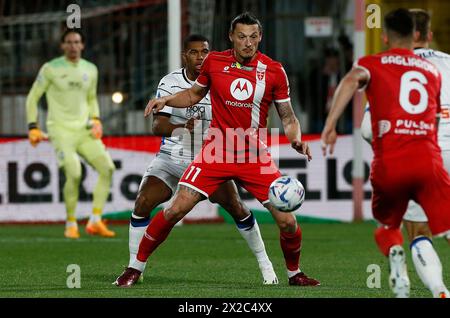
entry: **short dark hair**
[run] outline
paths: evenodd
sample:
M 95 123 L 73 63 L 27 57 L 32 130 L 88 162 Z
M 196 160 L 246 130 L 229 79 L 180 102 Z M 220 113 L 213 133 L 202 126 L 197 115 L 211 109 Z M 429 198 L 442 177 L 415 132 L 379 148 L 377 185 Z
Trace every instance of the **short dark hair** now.
M 422 9 L 410 9 L 409 11 L 412 13 L 415 24 L 416 31 L 420 32 L 419 33 L 419 41 L 423 42 L 427 41 L 427 36 L 430 31 L 431 22 L 431 18 L 430 14 L 426 11 Z
M 66 36 L 71 33 L 75 33 L 80 35 L 82 43 L 84 43 L 84 36 L 80 29 L 66 29 L 62 35 L 60 40 L 62 44 L 63 42 L 64 44 Z
M 254 15 L 249 12 L 245 12 L 235 17 L 231 22 L 229 32 L 233 33 L 238 23 L 246 25 L 253 25 L 257 24 L 259 29 L 260 33 L 262 33 L 262 26 L 260 22 Z
M 385 27 L 387 32 L 392 34 L 393 33 L 399 38 L 403 39 L 408 38 L 412 38 L 415 28 L 414 21 L 412 13 L 408 10 L 403 8 L 399 8 L 390 12 L 385 16 L 384 21 Z
M 205 42 L 209 43 L 209 42 L 208 38 L 202 35 L 198 34 L 191 34 L 184 39 L 183 44 L 183 51 L 186 51 L 187 47 L 188 47 L 189 43 L 194 42 Z

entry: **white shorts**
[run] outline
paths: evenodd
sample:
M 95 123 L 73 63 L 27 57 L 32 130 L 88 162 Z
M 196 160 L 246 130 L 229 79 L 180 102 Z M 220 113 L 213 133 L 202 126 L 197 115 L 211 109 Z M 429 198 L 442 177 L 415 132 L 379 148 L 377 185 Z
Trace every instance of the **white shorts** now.
M 403 217 L 403 220 L 414 222 L 428 222 L 428 220 L 422 207 L 415 202 L 411 200 L 408 205 L 407 210 Z M 442 155 L 444 163 L 444 165 L 448 172 L 450 173 L 450 150 L 446 150 L 448 151 L 442 151 Z
M 142 180 L 149 176 L 154 176 L 163 181 L 172 191 L 172 195 L 176 193 L 178 183 L 185 170 L 190 163 L 190 161 L 182 162 L 176 162 L 168 156 L 163 154 L 158 154 L 154 160 L 150 164 L 147 168 L 143 176 Z
M 422 208 L 419 204 L 412 200 L 410 200 L 408 204 L 407 210 L 403 217 L 403 220 L 407 221 L 416 222 L 428 222 L 428 220 Z
M 176 192 L 179 181 L 184 172 L 189 165 L 191 161 L 183 160 L 175 161 L 167 155 L 159 153 L 147 168 L 142 178 L 141 184 L 146 177 L 153 176 L 163 181 L 172 191 L 172 197 Z M 213 220 L 217 218 L 217 209 L 216 205 L 205 199 L 204 201 L 200 202 L 190 211 L 189 216 L 184 218 L 184 220 L 188 219 L 192 221 L 203 220 Z M 169 201 L 162 204 L 163 208 L 165 208 L 171 203 Z M 181 224 L 180 222 L 176 224 Z

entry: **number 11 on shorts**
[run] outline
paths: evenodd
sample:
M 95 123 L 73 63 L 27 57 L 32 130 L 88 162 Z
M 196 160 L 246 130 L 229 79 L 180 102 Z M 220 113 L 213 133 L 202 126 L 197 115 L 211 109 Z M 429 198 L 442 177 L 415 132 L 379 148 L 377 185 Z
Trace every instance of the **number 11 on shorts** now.
M 191 181 L 194 182 L 195 182 L 195 180 L 201 171 L 201 168 L 195 167 L 196 166 L 191 166 L 189 171 L 186 177 L 186 180 L 190 180 L 189 179 L 194 170 L 196 170 L 192 177 Z

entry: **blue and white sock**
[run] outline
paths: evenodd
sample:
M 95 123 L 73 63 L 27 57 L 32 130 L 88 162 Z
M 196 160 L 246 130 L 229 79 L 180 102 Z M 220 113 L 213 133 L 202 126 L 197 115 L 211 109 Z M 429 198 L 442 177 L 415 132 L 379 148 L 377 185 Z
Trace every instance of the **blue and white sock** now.
M 432 241 L 428 237 L 422 236 L 418 236 L 411 242 L 410 246 L 413 262 L 418 275 L 424 284 L 432 293 L 433 297 L 437 297 L 441 292 L 448 292 L 443 282 L 442 267 L 440 260 L 432 244 Z
M 135 263 L 137 254 L 139 249 L 139 245 L 141 240 L 150 221 L 150 217 L 142 217 L 136 216 L 133 212 L 130 219 L 129 232 L 129 250 L 130 256 L 129 263 L 129 267 Z
M 241 220 L 235 220 L 238 229 L 243 238 L 245 239 L 249 247 L 257 259 L 260 268 L 273 267 L 266 252 L 264 243 L 261 236 L 259 226 L 251 211 L 249 216 Z

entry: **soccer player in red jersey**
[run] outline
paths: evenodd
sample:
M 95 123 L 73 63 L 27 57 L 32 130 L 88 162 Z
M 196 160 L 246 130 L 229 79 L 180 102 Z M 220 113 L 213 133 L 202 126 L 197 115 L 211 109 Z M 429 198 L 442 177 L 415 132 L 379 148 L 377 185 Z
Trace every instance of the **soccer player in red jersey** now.
M 129 230 L 129 267 L 135 262 L 141 240 L 150 221 L 150 214 L 153 209 L 165 202 L 169 201 L 176 192 L 178 183 L 186 168 L 192 161 L 195 154 L 200 150 L 203 138 L 211 120 L 211 105 L 208 93 L 199 103 L 187 108 L 174 108 L 167 107 L 153 116 L 153 134 L 163 136 L 159 153 L 147 168 L 140 184 L 133 212 L 131 216 Z M 265 249 L 257 220 L 239 197 L 238 190 L 232 180 L 220 186 L 216 192 L 209 196 L 209 200 L 218 204 L 230 213 L 236 224 L 239 232 L 245 240 L 256 258 L 263 278 L 263 284 L 278 284 L 278 279 Z M 201 35 L 193 34 L 184 39 L 183 44 L 182 58 L 184 67 L 168 74 L 160 80 L 157 91 L 155 96 L 168 96 L 191 87 L 199 75 L 202 62 L 209 52 L 209 40 Z M 119 279 L 113 283 L 120 287 L 128 287 L 129 281 L 123 281 Z M 198 145 L 193 150 L 192 145 Z M 139 277 L 143 281 L 143 274 Z
M 444 167 L 436 136 L 436 117 L 440 110 L 440 101 L 441 75 L 432 63 L 414 54 L 413 47 L 414 19 L 412 15 L 407 9 L 398 9 L 386 15 L 384 40 L 390 49 L 386 52 L 361 58 L 355 64 L 353 68 L 343 79 L 339 85 L 333 99 L 333 104 L 322 133 L 322 147 L 325 156 L 328 146 L 331 155 L 337 138 L 335 127 L 337 121 L 356 90 L 360 88 L 365 90 L 371 108 L 374 158 L 370 178 L 373 187 L 372 208 L 374 218 L 382 224 L 375 230 L 375 240 L 382 253 L 390 258 L 390 285 L 396 297 L 409 297 L 410 284 L 406 269 L 405 254 L 402 245 L 403 241 L 400 226 L 409 200 L 413 199 L 423 207 L 428 218 L 431 232 L 435 235 L 446 235 L 450 230 L 450 179 Z
M 268 192 L 270 184 L 281 175 L 260 137 L 264 132 L 266 126 L 269 106 L 274 102 L 283 124 L 285 133 L 295 150 L 311 159 L 308 143 L 302 142 L 300 126 L 290 103 L 288 79 L 282 65 L 257 50 L 262 37 L 262 27 L 259 21 L 249 13 L 243 13 L 232 21 L 229 34 L 233 49 L 221 52 L 211 52 L 203 62 L 200 74 L 192 88 L 185 90 L 173 95 L 151 100 L 146 107 L 145 116 L 160 110 L 166 105 L 181 109 L 197 103 L 210 91 L 212 107 L 212 120 L 209 131 L 209 135 L 201 151 L 186 170 L 179 183 L 179 189 L 169 207 L 155 215 L 148 227 L 140 244 L 136 262 L 123 273 L 118 279 L 132 285 L 138 280 L 149 256 L 168 236 L 175 223 L 184 217 L 197 203 L 210 195 L 222 184 L 228 180 L 233 180 L 241 185 L 258 199 L 272 214 L 280 230 L 280 243 L 284 256 L 290 285 L 309 286 L 316 286 L 320 284 L 317 280 L 307 277 L 299 268 L 299 263 L 302 235 L 294 214 L 279 211 L 269 203 Z M 237 138 L 237 148 L 235 142 Z
M 408 205 L 407 210 L 403 217 L 403 225 L 409 238 L 409 245 L 414 266 L 419 277 L 427 288 L 431 291 L 433 297 L 437 298 L 450 297 L 450 293 L 446 287 L 443 279 L 442 270 L 442 264 L 436 251 L 433 246 L 432 237 L 428 224 L 428 220 L 423 210 L 415 201 L 411 200 Z M 426 11 L 422 9 L 410 9 L 414 19 L 416 28 L 413 45 L 415 54 L 428 60 L 434 64 L 440 72 L 442 77 L 441 94 L 441 113 L 439 118 L 438 133 L 438 143 L 441 149 L 444 165 L 448 173 L 450 169 L 450 55 L 443 52 L 431 49 L 430 46 L 433 36 L 431 29 L 431 15 Z M 361 134 L 365 140 L 371 143 L 372 137 L 369 106 L 367 105 L 363 120 L 361 126 Z M 446 238 L 450 244 L 450 231 Z

